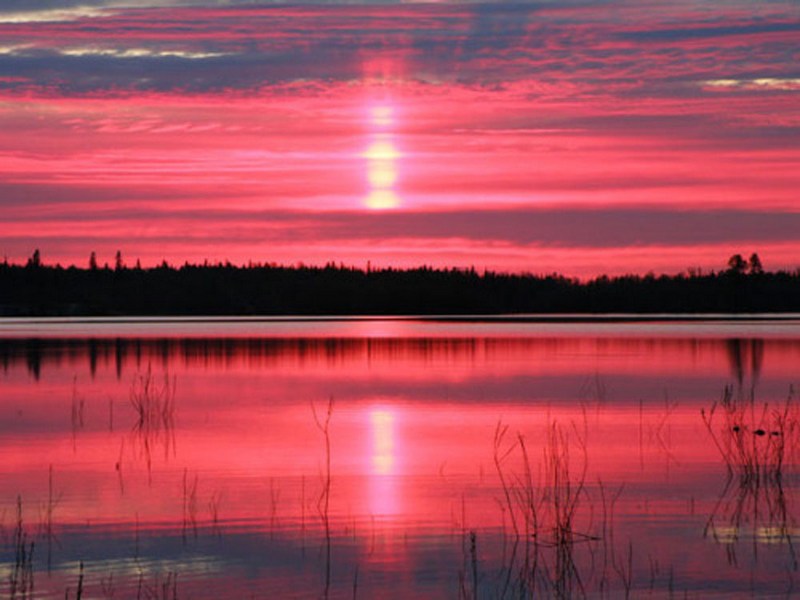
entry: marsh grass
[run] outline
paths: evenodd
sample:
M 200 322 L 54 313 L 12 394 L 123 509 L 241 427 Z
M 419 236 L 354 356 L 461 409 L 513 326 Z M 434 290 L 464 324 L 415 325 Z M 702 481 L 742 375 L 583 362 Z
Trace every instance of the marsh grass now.
M 511 526 L 510 549 L 503 552 L 507 556 L 498 597 L 536 597 L 573 598 L 612 593 L 611 577 L 616 576 L 622 584 L 622 595 L 628 596 L 633 586 L 633 551 L 630 543 L 621 557 L 614 547 L 613 532 L 613 509 L 622 489 L 608 496 L 602 483 L 598 483 L 599 498 L 592 497 L 587 486 L 588 454 L 586 443 L 587 433 L 587 420 L 584 412 L 583 424 L 572 423 L 566 427 L 554 422 L 547 426 L 540 461 L 534 465 L 531 460 L 526 440 L 520 433 L 513 440 L 508 432 L 508 426 L 498 422 L 493 441 L 494 461 L 502 492 L 501 504 Z M 598 519 L 596 503 L 603 504 Z
M 14 600 L 26 600 L 34 597 L 33 557 L 35 545 L 33 541 L 29 541 L 23 520 L 22 498 L 17 496 L 17 510 L 16 525 L 13 537 L 14 555 L 14 565 L 9 576 L 9 599 Z
M 52 566 L 52 551 L 54 543 L 60 545 L 55 532 L 54 521 L 54 513 L 62 498 L 62 493 L 56 494 L 54 490 L 54 474 L 53 465 L 50 464 L 48 474 L 48 494 L 47 501 L 40 508 L 40 515 L 39 534 L 46 540 L 47 546 L 47 567 L 49 572 Z
M 714 402 L 707 412 L 704 408 L 701 413 L 705 426 L 722 457 L 731 476 L 736 476 L 748 486 L 781 479 L 786 461 L 796 456 L 800 432 L 800 411 L 795 400 L 795 390 L 791 389 L 785 401 L 772 404 L 765 402 L 757 402 L 752 391 L 747 395 L 735 395 L 732 386 L 726 386 L 720 400 Z
M 140 573 L 137 589 L 136 600 L 177 600 L 178 596 L 178 574 L 174 571 L 168 571 L 165 576 L 160 573 L 154 574 L 151 581 L 145 580 L 144 573 Z
M 673 464 L 678 464 L 678 460 L 672 448 L 672 427 L 670 423 L 670 419 L 678 408 L 678 402 L 670 400 L 669 396 L 665 390 L 663 400 L 664 408 L 663 413 L 654 413 L 655 419 L 647 424 L 647 446 L 654 448 L 664 459 L 667 469 Z M 644 464 L 644 433 L 643 429 L 645 425 L 643 414 L 643 406 L 640 402 L 640 430 L 639 434 L 641 461 L 642 469 Z
M 280 489 L 275 486 L 274 476 L 269 479 L 270 512 L 270 537 L 273 537 L 275 532 L 277 521 L 277 514 L 280 495 Z
M 84 590 L 84 563 L 80 560 L 79 567 L 79 571 L 77 585 L 75 593 L 75 600 L 81 600 L 83 596 Z M 68 587 L 65 591 L 65 600 L 70 600 L 71 596 L 71 589 Z
M 534 473 L 525 438 L 520 434 L 508 442 L 508 426 L 498 422 L 494 437 L 494 462 L 502 490 L 504 511 L 508 514 L 513 534 L 501 594 L 526 597 L 540 594 L 558 598 L 582 597 L 586 595 L 584 579 L 576 554 L 581 546 L 595 545 L 603 539 L 595 531 L 593 504 L 586 487 L 588 460 L 586 445 L 586 419 L 584 414 L 583 426 L 573 423 L 567 428 L 554 422 L 547 426 L 541 460 L 538 464 L 538 474 Z M 512 461 L 518 466 L 515 470 L 509 465 Z
M 317 509 L 322 521 L 324 532 L 325 574 L 324 579 L 323 598 L 328 598 L 330 593 L 331 577 L 331 532 L 329 512 L 332 476 L 331 471 L 331 453 L 330 426 L 334 405 L 334 397 L 329 397 L 326 411 L 321 419 L 313 402 L 311 403 L 311 407 L 315 423 L 318 429 L 323 434 L 325 449 L 325 466 L 321 474 L 322 482 L 322 489 L 317 502 Z
M 757 561 L 759 543 L 782 544 L 787 548 L 790 570 L 797 571 L 798 565 L 793 539 L 797 520 L 784 486 L 784 481 L 795 463 L 800 443 L 800 411 L 792 388 L 783 402 L 757 402 L 752 391 L 747 395 L 735 394 L 732 387 L 726 386 L 720 400 L 714 402 L 708 411 L 703 410 L 701 414 L 710 437 L 718 449 L 727 469 L 726 482 L 704 528 L 704 536 L 725 545 L 728 561 L 732 564 L 738 564 L 737 543 L 744 539 L 751 539 L 753 555 Z
M 478 536 L 477 531 L 473 530 L 468 531 L 464 530 L 461 534 L 461 545 L 462 563 L 458 572 L 458 595 L 460 600 L 477 600 L 480 595 L 479 581 Z
M 477 533 L 473 530 L 470 534 L 470 559 L 472 579 L 473 600 L 477 600 L 478 596 L 478 564 L 477 541 Z
M 218 539 L 222 537 L 222 530 L 220 524 L 220 508 L 224 496 L 223 492 L 219 490 L 215 490 L 212 494 L 208 502 L 208 507 L 211 524 L 211 530 L 213 534 L 217 535 Z
M 113 571 L 106 576 L 101 577 L 100 582 L 100 586 L 101 592 L 104 598 L 108 599 L 112 599 L 116 593 L 116 589 L 114 583 L 114 575 Z
M 196 473 L 191 479 L 188 474 L 188 469 L 184 469 L 182 485 L 182 540 L 186 545 L 190 532 L 196 540 L 198 534 L 197 527 L 198 501 L 197 497 L 198 477 Z
M 82 430 L 85 425 L 84 417 L 85 399 L 78 391 L 77 376 L 73 377 L 73 385 L 71 399 L 71 413 L 70 413 L 72 437 L 73 451 L 77 451 L 77 440 L 78 432 Z
M 130 403 L 134 410 L 136 419 L 133 428 L 134 436 L 139 445 L 149 472 L 152 465 L 152 448 L 159 443 L 163 446 L 165 459 L 169 457 L 170 452 L 175 453 L 175 439 L 174 435 L 176 378 L 165 373 L 163 378 L 160 382 L 152 373 L 149 365 L 147 371 L 134 377 L 129 396 Z

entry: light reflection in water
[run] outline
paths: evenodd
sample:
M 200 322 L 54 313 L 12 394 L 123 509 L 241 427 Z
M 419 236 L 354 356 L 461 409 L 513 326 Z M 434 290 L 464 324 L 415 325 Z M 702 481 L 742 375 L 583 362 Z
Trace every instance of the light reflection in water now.
M 524 436 L 534 482 L 544 472 L 548 424 L 586 426 L 587 483 L 583 506 L 593 517 L 580 530 L 595 535 L 612 491 L 624 489 L 614 504 L 615 563 L 624 575 L 628 542 L 634 547 L 632 586 L 645 594 L 657 562 L 656 593 L 669 589 L 729 595 L 756 582 L 764 589 L 783 593 L 794 573 L 786 542 L 796 537 L 796 478 L 787 472 L 779 487 L 781 514 L 755 520 L 747 511 L 757 504 L 736 485 L 726 488 L 726 469 L 699 416 L 728 384 L 738 397 L 783 402 L 798 373 L 800 337 L 760 341 L 669 337 L 493 336 L 488 325 L 479 337 L 403 337 L 405 323 L 392 321 L 353 327 L 351 337 L 208 338 L 0 340 L 2 395 L 0 399 L 0 522 L 5 540 L 13 540 L 17 496 L 22 496 L 24 525 L 46 557 L 47 539 L 39 534 L 52 526 L 53 576 L 48 581 L 44 562 L 36 563 L 37 588 L 44 597 L 63 597 L 66 586 L 75 588 L 79 561 L 87 563 L 86 581 L 101 598 L 100 579 L 114 572 L 119 597 L 135 596 L 138 575 L 129 565 L 149 565 L 143 578 L 151 585 L 178 571 L 179 597 L 207 597 L 215 590 L 238 590 L 241 595 L 317 595 L 322 571 L 319 549 L 323 531 L 319 508 L 324 447 L 308 402 L 336 398 L 331 424 L 332 485 L 330 507 L 332 595 L 351 591 L 357 567 L 359 595 L 376 595 L 389 587 L 399 595 L 447 596 L 458 586 L 458 568 L 470 582 L 469 531 L 476 532 L 476 562 L 483 595 L 499 596 L 511 525 L 492 461 L 492 435 L 498 420 L 509 425 L 508 444 Z M 136 436 L 141 422 L 144 386 L 154 394 L 147 402 L 163 424 L 164 406 L 174 409 L 167 452 L 151 437 Z M 524 467 L 518 447 L 503 465 L 518 493 Z M 611 569 L 609 587 L 623 592 L 620 575 Z M 7 582 L 15 566 L 5 558 L 0 570 Z M 714 536 L 701 534 L 711 517 Z M 596 577 L 582 564 L 581 577 Z M 150 455 L 141 452 L 144 443 L 153 444 Z M 787 470 L 797 459 L 787 451 Z
M 370 513 L 376 517 L 383 517 L 397 515 L 401 510 L 399 494 L 397 487 L 397 464 L 394 427 L 395 423 L 395 415 L 393 411 L 385 407 L 370 409 L 369 416 L 372 447 L 371 452 L 371 469 L 369 477 L 370 499 Z
M 373 438 L 373 475 L 384 476 L 393 474 L 394 460 L 394 452 L 393 431 L 394 415 L 386 409 L 375 409 L 370 412 L 371 427 Z

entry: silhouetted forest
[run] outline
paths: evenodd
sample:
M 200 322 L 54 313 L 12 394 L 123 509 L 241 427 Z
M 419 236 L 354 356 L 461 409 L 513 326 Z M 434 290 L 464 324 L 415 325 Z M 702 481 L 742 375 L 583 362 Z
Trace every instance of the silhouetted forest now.
M 166 262 L 156 268 L 126 268 L 118 253 L 115 267 L 98 267 L 93 255 L 88 268 L 45 266 L 36 251 L 26 265 L 0 264 L 0 316 L 228 315 L 400 315 L 542 313 L 701 313 L 800 312 L 800 271 L 765 272 L 756 254 L 747 260 L 737 254 L 729 259 L 726 269 L 709 273 L 694 272 L 680 275 L 600 277 L 586 282 L 557 275 L 506 274 L 459 269 L 436 269 L 432 268 L 364 270 L 331 264 L 324 267 L 257 265 L 238 267 L 230 264 L 169 266 Z

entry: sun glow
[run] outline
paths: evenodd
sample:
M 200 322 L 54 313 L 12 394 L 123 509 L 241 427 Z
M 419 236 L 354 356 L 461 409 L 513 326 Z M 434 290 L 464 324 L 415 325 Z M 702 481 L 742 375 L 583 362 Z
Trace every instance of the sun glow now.
M 378 163 L 393 163 L 394 160 L 400 156 L 391 140 L 380 137 L 370 145 L 365 155 L 370 162 L 370 167 L 373 167 L 373 162 Z
M 393 124 L 393 111 L 391 107 L 385 106 L 378 106 L 372 108 L 372 120 L 373 124 L 379 127 L 387 127 Z
M 378 161 L 368 172 L 368 178 L 372 189 L 385 190 L 393 186 L 397 178 L 397 173 L 390 161 Z
M 370 192 L 365 201 L 365 205 L 369 208 L 378 210 L 389 209 L 397 207 L 400 202 L 398 196 L 393 191 L 377 189 Z
M 375 210 L 391 209 L 400 205 L 400 199 L 394 190 L 398 177 L 396 164 L 401 155 L 394 143 L 392 133 L 387 129 L 394 124 L 393 109 L 388 106 L 376 106 L 371 109 L 371 120 L 373 131 L 370 143 L 364 154 L 367 161 L 367 178 L 370 190 L 364 202 L 366 207 Z

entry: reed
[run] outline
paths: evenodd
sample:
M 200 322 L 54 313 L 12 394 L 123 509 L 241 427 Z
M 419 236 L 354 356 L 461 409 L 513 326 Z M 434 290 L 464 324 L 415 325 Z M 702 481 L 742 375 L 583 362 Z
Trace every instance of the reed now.
M 458 575 L 458 590 L 459 600 L 476 600 L 480 597 L 479 590 L 479 567 L 477 537 L 477 533 L 474 529 L 467 532 L 463 532 L 461 540 L 462 542 L 462 566 L 459 570 Z
M 556 597 L 563 598 L 585 595 L 583 581 L 575 557 L 575 546 L 576 542 L 597 541 L 598 537 L 578 530 L 576 523 L 581 502 L 584 498 L 585 482 L 588 463 L 584 438 L 578 432 L 574 424 L 572 428 L 576 434 L 571 438 L 568 429 L 558 427 L 557 423 L 552 423 L 549 429 L 547 443 L 544 450 L 545 481 L 544 500 L 545 537 L 539 539 L 539 543 L 552 549 L 548 576 L 550 587 Z M 571 442 L 576 443 L 581 456 L 579 471 L 574 471 L 574 462 L 571 458 Z
M 318 502 L 318 510 L 323 519 L 327 519 L 329 508 L 331 481 L 331 455 L 330 432 L 330 423 L 333 411 L 334 401 L 332 397 L 328 401 L 326 411 L 324 416 L 321 420 L 313 403 L 311 405 L 313 415 L 316 426 L 323 435 L 325 448 L 325 463 L 324 470 L 322 474 L 323 486 Z
M 81 600 L 83 593 L 84 571 L 84 565 L 83 561 L 80 561 L 79 566 L 79 575 L 76 593 L 76 600 Z
M 100 587 L 104 598 L 111 599 L 115 596 L 116 590 L 114 583 L 114 576 L 113 571 L 110 571 L 107 577 L 105 576 L 101 577 L 100 582 Z
M 280 490 L 274 486 L 274 478 L 271 476 L 270 481 L 270 537 L 274 536 L 276 526 L 278 505 L 280 496 Z
M 164 578 L 160 573 L 156 573 L 153 577 L 152 581 L 145 581 L 143 572 L 140 575 L 137 590 L 136 600 L 178 600 L 178 574 L 174 571 L 168 571 Z
M 748 395 L 735 395 L 732 386 L 726 386 L 720 399 L 712 404 L 709 410 L 702 409 L 701 415 L 707 431 L 720 453 L 730 474 L 736 476 L 748 486 L 781 479 L 787 458 L 796 456 L 800 434 L 800 415 L 792 388 L 785 400 L 771 406 L 768 402 L 756 402 L 753 392 Z
M 17 500 L 17 517 L 13 540 L 14 544 L 14 565 L 9 576 L 9 599 L 14 600 L 27 600 L 34 597 L 33 558 L 34 548 L 34 541 L 28 541 L 27 533 L 24 526 L 23 518 L 22 499 L 18 495 Z
M 208 507 L 212 528 L 212 532 L 220 538 L 222 537 L 222 530 L 220 526 L 220 522 L 219 513 L 224 494 L 221 490 L 217 490 L 212 493 L 208 503 Z
M 154 377 L 148 364 L 147 371 L 134 377 L 129 396 L 130 403 L 134 410 L 136 419 L 133 428 L 134 435 L 139 444 L 149 472 L 152 462 L 151 454 L 153 445 L 160 442 L 163 446 L 166 459 L 169 455 L 170 451 L 175 452 L 175 437 L 174 439 L 176 378 L 171 378 L 165 373 L 161 383 Z
M 519 537 L 519 530 L 516 519 L 515 514 L 517 508 L 512 500 L 512 495 L 517 494 L 517 488 L 508 481 L 504 471 L 504 464 L 514 452 L 517 446 L 516 442 L 503 449 L 504 440 L 508 430 L 508 426 L 498 422 L 495 430 L 493 446 L 493 460 L 497 474 L 501 484 L 505 502 L 515 535 Z
M 781 544 L 787 549 L 790 569 L 797 570 L 798 562 L 793 542 L 792 525 L 795 519 L 790 508 L 784 486 L 787 469 L 796 463 L 797 452 L 800 447 L 800 410 L 797 405 L 793 388 L 781 403 L 756 402 L 752 389 L 748 395 L 734 393 L 733 387 L 726 386 L 720 399 L 714 402 L 708 411 L 702 410 L 701 415 L 710 438 L 717 448 L 726 467 L 727 477 L 724 486 L 704 528 L 704 535 L 724 544 L 730 564 L 737 564 L 737 542 L 744 539 L 752 540 L 753 556 L 758 559 L 758 544 L 760 540 Z
M 197 538 L 197 513 L 198 509 L 197 492 L 198 478 L 196 474 L 190 479 L 188 475 L 188 469 L 184 469 L 182 491 L 183 491 L 182 512 L 182 536 L 184 544 L 187 542 L 189 532 L 193 533 L 193 538 Z
M 320 419 L 313 401 L 311 407 L 316 426 L 323 435 L 325 448 L 325 466 L 322 475 L 322 490 L 318 499 L 317 508 L 322 520 L 325 538 L 324 550 L 325 554 L 325 571 L 324 586 L 322 596 L 327 599 L 330 593 L 331 575 L 331 535 L 329 513 L 332 475 L 331 474 L 331 457 L 330 424 L 333 412 L 334 400 L 332 396 L 328 399 L 327 407 L 324 417 Z
M 79 564 L 79 569 L 78 580 L 75 595 L 75 600 L 81 600 L 83 596 L 84 590 L 84 564 L 81 560 Z M 70 600 L 72 590 L 68 587 L 65 591 L 65 600 Z
M 568 427 L 552 421 L 547 427 L 536 477 L 525 438 L 520 434 L 508 441 L 508 427 L 500 423 L 496 426 L 493 447 L 494 461 L 501 487 L 500 505 L 509 515 L 513 536 L 513 544 L 499 596 L 573 598 L 611 592 L 609 576 L 616 574 L 622 585 L 621 595 L 629 597 L 633 589 L 633 548 L 630 542 L 618 560 L 613 541 L 613 509 L 622 489 L 607 497 L 603 484 L 599 482 L 600 498 L 592 498 L 587 485 L 588 453 L 586 444 L 587 420 L 584 412 L 583 424 L 571 423 Z M 602 501 L 602 511 L 596 511 L 596 500 Z M 599 551 L 604 554 L 600 560 L 594 555 Z
M 47 568 L 49 573 L 52 567 L 52 553 L 53 543 L 58 541 L 55 531 L 54 524 L 54 514 L 56 509 L 62 498 L 62 494 L 55 494 L 53 481 L 54 477 L 53 465 L 50 463 L 48 473 L 48 496 L 47 501 L 40 509 L 40 515 L 39 534 L 44 537 L 47 543 Z
M 76 451 L 77 447 L 77 438 L 78 432 L 84 428 L 84 418 L 85 398 L 78 393 L 77 376 L 73 377 L 73 387 L 71 401 L 71 423 L 73 450 Z

